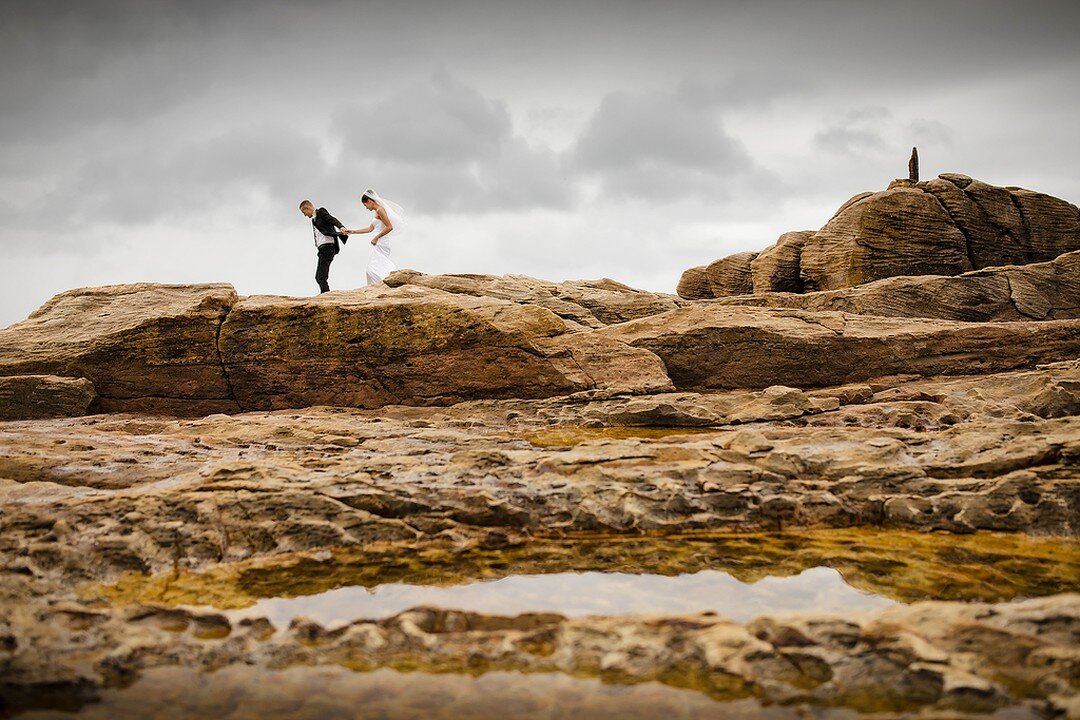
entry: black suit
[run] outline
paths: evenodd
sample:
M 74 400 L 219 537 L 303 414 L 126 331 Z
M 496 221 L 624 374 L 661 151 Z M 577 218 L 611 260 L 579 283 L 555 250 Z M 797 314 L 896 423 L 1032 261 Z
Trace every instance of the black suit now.
M 342 223 L 333 216 L 324 208 L 319 207 L 316 211 L 315 216 L 311 219 L 314 229 L 323 235 L 333 237 L 335 241 L 333 245 L 328 244 L 317 246 L 318 262 L 315 278 L 321 293 L 329 291 L 328 277 L 331 262 L 340 249 L 339 241 L 343 243 L 347 241 L 347 235 L 339 232 L 339 228 L 344 227 Z

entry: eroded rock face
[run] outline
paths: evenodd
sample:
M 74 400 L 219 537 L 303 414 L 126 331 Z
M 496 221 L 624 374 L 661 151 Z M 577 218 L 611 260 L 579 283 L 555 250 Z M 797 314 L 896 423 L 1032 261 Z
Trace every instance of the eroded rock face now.
M 895 181 L 883 192 L 858 194 L 846 202 L 818 232 L 787 233 L 755 261 L 753 288 L 743 287 L 741 293 L 806 292 L 838 290 L 897 276 L 950 276 L 990 267 L 1050 262 L 1064 253 L 1080 250 L 1080 209 L 1064 200 L 1022 188 L 993 186 L 963 175 L 946 173 L 926 182 Z M 694 300 L 728 296 L 737 283 L 727 282 L 720 293 L 709 285 L 708 267 L 727 268 L 733 261 L 726 257 L 710 265 L 686 271 L 677 291 L 681 297 Z
M 655 314 L 679 307 L 674 297 L 637 290 L 607 278 L 591 281 L 570 281 L 555 283 L 520 275 L 495 276 L 491 275 L 428 275 L 410 270 L 398 270 L 384 281 L 391 287 L 414 285 L 433 288 L 456 294 L 494 298 L 543 307 L 563 318 L 588 327 L 598 327 Z
M 20 420 L 59 417 L 73 417 L 87 414 L 96 398 L 92 383 L 84 378 L 71 378 L 43 375 L 0 377 L 0 420 Z
M 1080 354 L 1080 320 L 1065 320 L 1040 323 L 960 323 L 922 319 L 881 318 L 834 313 L 703 304 L 607 328 L 597 332 L 652 352 L 661 357 L 676 388 L 687 390 L 725 389 L 782 385 L 794 387 L 824 387 L 895 374 L 933 375 L 999 371 L 1073 358 Z
M 834 218 L 805 244 L 800 268 L 807 290 L 831 290 L 900 275 L 954 275 L 987 267 L 1047 262 L 1062 254 L 1080 249 L 1080 212 L 1075 206 L 1058 198 L 1020 188 L 993 186 L 961 175 L 947 174 L 926 182 L 895 181 L 888 190 L 858 199 L 843 208 Z
M 714 298 L 706 272 L 708 266 L 697 266 L 684 271 L 677 286 L 677 293 L 679 297 L 693 300 Z
M 801 277 L 807 290 L 832 290 L 899 275 L 955 275 L 973 269 L 967 253 L 967 241 L 946 211 L 933 195 L 914 187 L 898 186 L 857 201 L 839 213 L 805 243 L 800 260 Z
M 751 271 L 752 275 L 751 290 L 755 293 L 781 292 L 788 293 L 803 293 L 803 283 L 800 273 L 800 261 L 803 247 L 815 231 L 795 231 L 782 234 L 775 244 L 758 254 L 751 262 Z
M 654 355 L 585 330 L 622 317 L 646 316 L 675 306 L 673 299 L 635 291 L 607 280 L 564 285 L 556 298 L 537 282 L 488 279 L 474 293 L 449 292 L 417 284 L 395 288 L 375 287 L 312 298 L 254 297 L 240 300 L 229 285 L 177 286 L 143 284 L 71 291 L 55 297 L 27 320 L 0 331 L 0 376 L 49 374 L 90 379 L 99 397 L 94 407 L 107 411 L 138 411 L 193 415 L 256 408 L 303 407 L 319 404 L 372 407 L 393 403 L 434 404 L 486 397 L 542 397 L 591 390 L 649 393 L 673 389 L 661 363 Z M 557 316 L 547 305 L 564 312 Z
M 839 311 L 856 314 L 895 317 L 918 317 L 975 322 L 1067 319 L 1080 317 L 1080 251 L 1063 254 L 1049 262 L 1025 265 L 996 267 L 973 271 L 957 276 L 908 276 L 889 278 L 850 288 L 801 294 L 789 293 L 774 293 L 718 299 L 718 303 L 764 307 L 793 308 L 814 311 Z
M 715 261 L 706 267 L 705 274 L 712 297 L 723 297 L 733 295 L 741 295 L 751 292 L 753 288 L 751 266 L 758 254 L 751 252 L 743 252 L 734 254 Z
M 98 393 L 102 410 L 148 410 L 191 414 L 238 410 L 231 397 L 217 346 L 218 333 L 226 314 L 238 297 L 230 285 L 161 285 L 144 283 L 72 290 L 54 297 L 24 321 L 0 330 L 0 376 L 45 374 L 89 379 Z
M 241 407 L 266 409 L 326 405 L 373 407 L 389 404 L 445 404 L 472 398 L 497 397 L 542 397 L 595 389 L 629 392 L 653 392 L 671 388 L 661 362 L 652 354 L 588 332 L 568 332 L 565 321 L 541 306 L 447 292 L 416 286 L 377 288 L 310 298 L 250 297 L 235 304 L 221 330 L 221 349 L 234 394 Z
M 332 628 L 301 620 L 276 635 L 265 618 L 234 620 L 200 606 L 234 582 L 250 598 L 259 596 L 259 566 L 296 552 L 296 582 L 342 584 L 330 557 L 343 548 L 397 579 L 413 577 L 420 554 L 437 549 L 453 571 L 482 551 L 500 572 L 542 567 L 541 537 L 566 545 L 547 552 L 581 569 L 604 568 L 627 538 L 664 538 L 668 549 L 632 555 L 653 572 L 718 567 L 709 541 L 720 531 L 770 530 L 768 546 L 786 574 L 828 561 L 868 589 L 891 587 L 890 596 L 909 603 L 930 587 L 956 583 L 950 562 L 984 562 L 978 598 L 997 598 L 1007 584 L 994 577 L 1017 572 L 1017 539 L 980 539 L 985 529 L 1073 537 L 1080 531 L 1080 365 L 1075 360 L 1031 370 L 957 377 L 893 377 L 811 391 L 776 386 L 760 392 L 623 394 L 594 390 L 558 398 L 471 401 L 447 407 L 314 408 L 184 420 L 125 415 L 0 423 L 0 694 L 12 709 L 65 697 L 75 706 L 110 684 L 148 678 L 155 668 L 182 667 L 201 683 L 204 671 L 247 667 L 253 672 L 338 663 L 363 670 L 404 666 L 435 671 L 553 671 L 628 683 L 656 681 L 697 689 L 720 701 L 757 697 L 767 704 L 903 714 L 1017 709 L 1062 712 L 1074 694 L 1077 600 L 1060 574 L 1033 572 L 1010 584 L 1049 597 L 1000 605 L 928 601 L 859 616 L 812 613 L 735 622 L 716 615 L 620 616 L 569 619 L 547 612 L 510 617 L 429 607 Z M 930 557 L 917 537 L 893 544 L 862 565 L 846 555 L 867 538 L 843 537 L 824 547 L 802 539 L 808 528 L 868 526 L 976 534 Z M 77 590 L 80 582 L 147 581 L 153 572 L 163 593 L 196 593 L 180 603 Z M 762 574 L 762 539 L 731 533 L 731 568 L 749 582 Z M 191 572 L 209 568 L 208 584 L 192 586 Z M 586 563 L 574 542 L 591 542 L 596 551 Z M 1033 558 L 1061 562 L 1047 544 Z M 241 575 L 227 565 L 251 563 Z

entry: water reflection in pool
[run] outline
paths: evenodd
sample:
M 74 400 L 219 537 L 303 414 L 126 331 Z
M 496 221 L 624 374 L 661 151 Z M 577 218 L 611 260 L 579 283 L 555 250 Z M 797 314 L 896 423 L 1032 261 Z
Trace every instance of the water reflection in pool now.
M 496 580 L 444 586 L 387 583 L 369 589 L 361 586 L 344 587 L 309 596 L 264 598 L 247 608 L 229 612 L 233 617 L 264 616 L 280 628 L 299 615 L 326 625 L 342 624 L 358 618 L 384 618 L 416 606 L 424 605 L 502 615 L 515 615 L 527 612 L 554 612 L 569 616 L 645 613 L 677 614 L 711 610 L 733 620 L 744 621 L 761 614 L 797 611 L 839 612 L 863 611 L 894 604 L 891 600 L 851 588 L 836 569 L 818 567 L 790 577 L 768 577 L 753 583 L 741 582 L 725 572 L 709 570 L 674 576 L 594 572 L 515 575 Z
M 793 611 L 856 611 L 924 599 L 1002 601 L 1080 590 L 1080 544 L 1070 540 L 997 534 L 953 535 L 853 529 L 839 530 L 749 534 L 723 533 L 664 537 L 540 539 L 518 545 L 494 547 L 442 543 L 404 544 L 386 543 L 312 554 L 287 555 L 212 566 L 201 572 L 181 571 L 151 576 L 130 573 L 115 583 L 83 587 L 80 595 L 119 603 L 148 602 L 170 605 L 209 606 L 239 615 L 267 615 L 279 628 L 295 615 L 305 615 L 325 625 L 359 618 L 380 618 L 420 604 L 506 615 L 545 610 L 566 614 L 680 613 L 710 610 L 739 621 L 759 614 Z

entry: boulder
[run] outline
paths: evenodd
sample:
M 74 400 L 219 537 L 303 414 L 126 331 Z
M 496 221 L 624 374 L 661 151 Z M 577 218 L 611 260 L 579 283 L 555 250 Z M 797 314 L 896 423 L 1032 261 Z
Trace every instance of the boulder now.
M 806 242 L 802 250 L 800 269 L 805 289 L 809 291 L 838 289 L 898 275 L 954 275 L 973 269 L 967 254 L 967 241 L 944 208 L 933 195 L 915 187 L 894 183 L 893 187 L 855 202 L 840 212 Z
M 756 294 L 767 292 L 785 292 L 798 293 L 803 291 L 803 285 L 800 275 L 800 260 L 803 247 L 809 238 L 815 233 L 811 231 L 793 231 L 782 234 L 775 244 L 763 251 L 751 261 L 752 292 Z
M 1080 249 L 1080 209 L 1064 200 L 1022 188 L 994 186 L 959 174 L 947 173 L 927 182 L 894 181 L 886 191 L 852 198 L 803 246 L 801 271 L 806 290 L 831 290 L 900 275 L 955 275 L 972 269 L 1046 262 L 1062 254 Z
M 707 303 L 603 329 L 595 332 L 653 352 L 661 358 L 678 390 L 706 390 L 767 387 L 777 385 L 799 388 L 832 386 L 895 374 L 934 375 L 974 374 L 1029 367 L 1035 364 L 1070 359 L 1080 356 L 1080 320 L 1060 320 L 1037 323 L 963 323 L 934 320 L 859 316 L 840 313 L 729 306 Z
M 692 300 L 714 298 L 706 272 L 707 266 L 697 266 L 684 271 L 677 286 L 676 292 L 679 297 Z
M 740 295 L 752 292 L 753 287 L 752 283 L 751 264 L 758 254 L 751 252 L 744 252 L 731 255 L 713 262 L 706 267 L 705 273 L 712 297 L 722 297 L 734 295 Z
M 0 376 L 0 420 L 21 420 L 80 416 L 88 413 L 96 396 L 92 382 L 83 378 L 74 378 L 45 375 Z
M 974 322 L 1040 320 L 1080 318 L 1080 251 L 1063 254 L 1052 261 L 1027 265 L 996 267 L 973 271 L 956 276 L 905 276 L 889 278 L 849 288 L 804 294 L 784 293 L 768 293 L 718 299 L 719 304 L 802 309 L 813 311 L 831 310 L 863 315 L 933 318 Z
M 672 296 L 640 291 L 610 279 L 571 281 L 554 283 L 522 275 L 507 275 L 503 276 L 467 274 L 429 275 L 410 270 L 399 270 L 387 277 L 385 282 L 392 287 L 411 285 L 433 288 L 456 294 L 494 298 L 543 307 L 565 319 L 587 327 L 597 327 L 639 318 L 673 309 L 679 305 Z
M 227 284 L 169 285 L 143 283 L 71 290 L 55 296 L 23 321 L 0 331 L 0 375 L 52 375 L 88 379 L 97 390 L 101 410 L 147 410 L 186 414 L 201 414 L 239 409 L 231 397 L 217 346 L 218 333 L 225 316 L 237 297 L 233 288 Z
M 686 300 L 769 292 L 811 292 L 837 290 L 897 276 L 950 276 L 991 267 L 1049 262 L 1064 253 L 1080 250 L 1080 210 L 1074 205 L 1052 196 L 1017 187 L 999 187 L 956 173 L 944 173 L 924 183 L 897 179 L 883 192 L 858 194 L 846 201 L 820 230 L 785 233 L 779 241 L 748 262 L 749 253 L 741 253 L 684 272 L 677 293 Z M 751 283 L 745 278 L 746 262 L 750 263 Z
M 594 389 L 638 393 L 672 389 L 661 361 L 650 353 L 586 331 L 568 332 L 566 321 L 542 306 L 443 291 L 413 284 L 392 288 L 380 286 L 307 298 L 261 296 L 245 298 L 235 305 L 222 327 L 220 345 L 234 395 L 244 410 L 333 405 L 371 408 L 389 404 L 446 404 L 474 398 L 544 397 Z

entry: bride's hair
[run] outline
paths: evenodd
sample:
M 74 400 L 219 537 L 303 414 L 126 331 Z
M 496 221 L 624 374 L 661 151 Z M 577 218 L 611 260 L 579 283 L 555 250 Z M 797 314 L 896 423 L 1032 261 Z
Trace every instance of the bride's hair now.
M 372 199 L 369 195 L 365 194 L 361 196 L 361 202 L 365 202 L 373 200 Z

